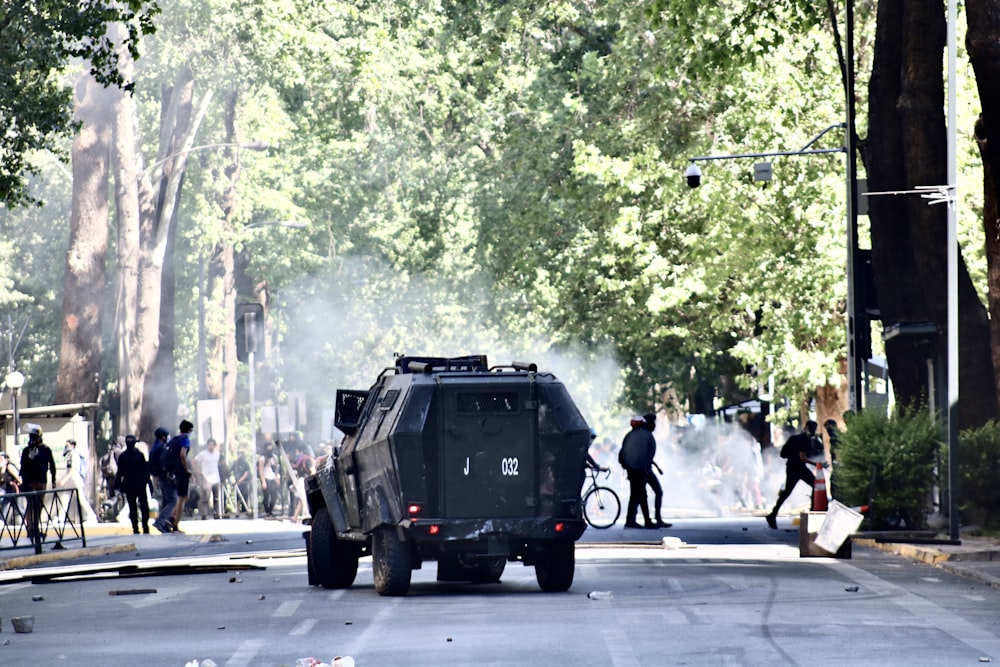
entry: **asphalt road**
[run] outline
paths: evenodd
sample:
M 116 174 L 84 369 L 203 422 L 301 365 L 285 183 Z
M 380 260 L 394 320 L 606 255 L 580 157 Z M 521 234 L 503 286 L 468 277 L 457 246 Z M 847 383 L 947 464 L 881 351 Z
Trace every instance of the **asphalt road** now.
M 363 559 L 353 588 L 333 591 L 307 586 L 302 527 L 280 522 L 188 522 L 186 535 L 91 535 L 86 550 L 58 552 L 56 562 L 0 572 L 0 665 L 35 664 L 182 666 L 193 660 L 234 667 L 294 665 L 299 658 L 350 656 L 360 665 L 689 665 L 967 665 L 1000 658 L 1000 589 L 930 565 L 867 546 L 855 546 L 852 560 L 799 557 L 797 528 L 785 519 L 778 530 L 768 530 L 760 518 L 684 519 L 665 531 L 588 530 L 578 547 L 575 583 L 567 594 L 541 594 L 532 569 L 511 562 L 499 584 L 478 586 L 436 582 L 433 563 L 415 572 L 411 592 L 406 598 L 380 598 L 374 591 L 369 559 Z M 33 616 L 33 633 L 13 634 L 11 616 Z

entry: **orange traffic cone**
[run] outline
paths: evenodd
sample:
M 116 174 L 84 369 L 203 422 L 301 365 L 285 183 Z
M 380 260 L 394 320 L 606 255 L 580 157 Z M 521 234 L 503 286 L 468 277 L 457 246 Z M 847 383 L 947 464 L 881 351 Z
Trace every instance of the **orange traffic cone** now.
M 813 500 L 813 505 L 812 510 L 818 512 L 824 512 L 828 510 L 827 488 L 825 474 L 823 467 L 821 463 L 817 463 L 816 466 L 817 469 L 815 477 Z

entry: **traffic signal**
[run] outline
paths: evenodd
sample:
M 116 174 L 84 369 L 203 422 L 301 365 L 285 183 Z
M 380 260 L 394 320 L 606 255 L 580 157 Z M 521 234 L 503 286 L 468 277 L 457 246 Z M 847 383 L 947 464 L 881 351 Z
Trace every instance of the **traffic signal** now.
M 264 314 L 263 307 L 260 303 L 236 304 L 236 339 L 237 357 L 240 362 L 248 362 L 250 352 L 254 353 L 256 362 L 265 359 L 264 336 Z

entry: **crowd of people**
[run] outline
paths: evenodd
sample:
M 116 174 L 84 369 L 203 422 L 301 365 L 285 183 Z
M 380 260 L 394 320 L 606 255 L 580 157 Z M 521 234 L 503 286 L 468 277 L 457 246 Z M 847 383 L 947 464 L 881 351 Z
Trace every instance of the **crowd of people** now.
M 834 469 L 826 472 L 833 498 L 837 495 L 835 468 L 839 434 L 837 423 L 831 419 L 824 422 L 823 428 L 829 439 L 829 447 L 825 446 L 817 422 L 807 421 L 800 433 L 788 424 L 774 437 L 774 447 L 764 447 L 740 424 L 706 424 L 698 426 L 671 426 L 669 435 L 659 434 L 661 455 L 657 456 L 656 414 L 631 418 L 628 431 L 616 452 L 609 437 L 598 443 L 595 431 L 591 431 L 591 448 L 587 456 L 587 466 L 607 471 L 607 463 L 617 458 L 627 480 L 627 499 L 624 527 L 632 529 L 661 529 L 671 526 L 663 517 L 664 485 L 671 493 L 671 500 L 686 510 L 710 511 L 722 516 L 734 511 L 760 513 L 770 527 L 775 527 L 778 512 L 798 487 L 812 499 L 816 465 Z M 767 502 L 773 492 L 778 497 L 772 506 Z
M 77 449 L 76 440 L 67 440 L 62 453 L 62 474 L 57 477 L 57 462 L 50 447 L 44 443 L 41 427 L 31 424 L 25 426 L 29 441 L 20 452 L 19 465 L 5 452 L 0 452 L 0 520 L 9 522 L 23 520 L 26 528 L 38 513 L 30 511 L 35 497 L 20 497 L 18 506 L 2 496 L 27 491 L 76 488 L 80 502 L 79 515 L 75 506 L 68 509 L 67 519 L 83 522 L 116 521 L 126 509 L 134 534 L 148 534 L 152 526 L 162 533 L 181 532 L 180 523 L 186 516 L 205 519 L 251 513 L 253 464 L 260 482 L 259 509 L 266 518 L 280 516 L 296 523 L 308 516 L 303 477 L 315 472 L 317 459 L 330 453 L 332 446 L 325 443 L 315 449 L 294 432 L 283 442 L 268 442 L 258 455 L 250 455 L 248 446 L 236 446 L 235 459 L 231 465 L 225 460 L 218 440 L 209 437 L 200 448 L 192 444 L 193 423 L 182 419 L 174 436 L 166 427 L 156 428 L 151 446 L 131 434 L 115 438 L 93 469 L 88 461 L 85 448 Z M 98 497 L 103 499 L 97 512 L 87 497 L 88 479 L 93 470 L 100 475 Z

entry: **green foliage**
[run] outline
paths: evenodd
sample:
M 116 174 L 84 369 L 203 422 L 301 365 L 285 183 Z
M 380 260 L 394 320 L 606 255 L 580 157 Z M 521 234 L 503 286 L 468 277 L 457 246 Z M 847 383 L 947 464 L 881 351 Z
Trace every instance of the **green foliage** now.
M 996 483 L 1000 475 L 1000 422 L 991 421 L 980 428 L 963 431 L 959 438 L 959 470 L 958 495 L 963 524 L 974 524 L 995 528 L 1000 526 L 1000 484 Z
M 896 516 L 902 517 L 910 528 L 925 526 L 929 495 L 935 480 L 935 467 L 941 446 L 940 425 L 924 407 L 910 408 L 898 407 L 890 417 L 877 410 L 866 410 L 856 415 L 848 416 L 837 454 L 838 466 L 833 473 L 838 479 L 838 488 L 844 497 L 839 499 L 849 506 L 871 504 L 867 520 L 876 529 L 897 526 Z
M 98 3 L 61 0 L 43 0 L 31 2 L 5 3 L 0 22 L 0 169 L 0 201 L 7 207 L 39 202 L 27 194 L 26 177 L 40 173 L 41 166 L 29 159 L 33 151 L 46 150 L 58 152 L 60 142 L 72 132 L 72 91 L 63 78 L 64 70 L 72 58 L 81 58 L 89 63 L 91 73 L 99 82 L 132 90 L 133 82 L 125 81 L 119 70 L 119 46 L 125 47 L 133 56 L 137 56 L 140 36 L 154 32 L 153 18 L 158 11 L 157 3 L 137 0 L 115 3 Z M 108 36 L 109 25 L 124 24 L 127 34 L 121 45 Z

